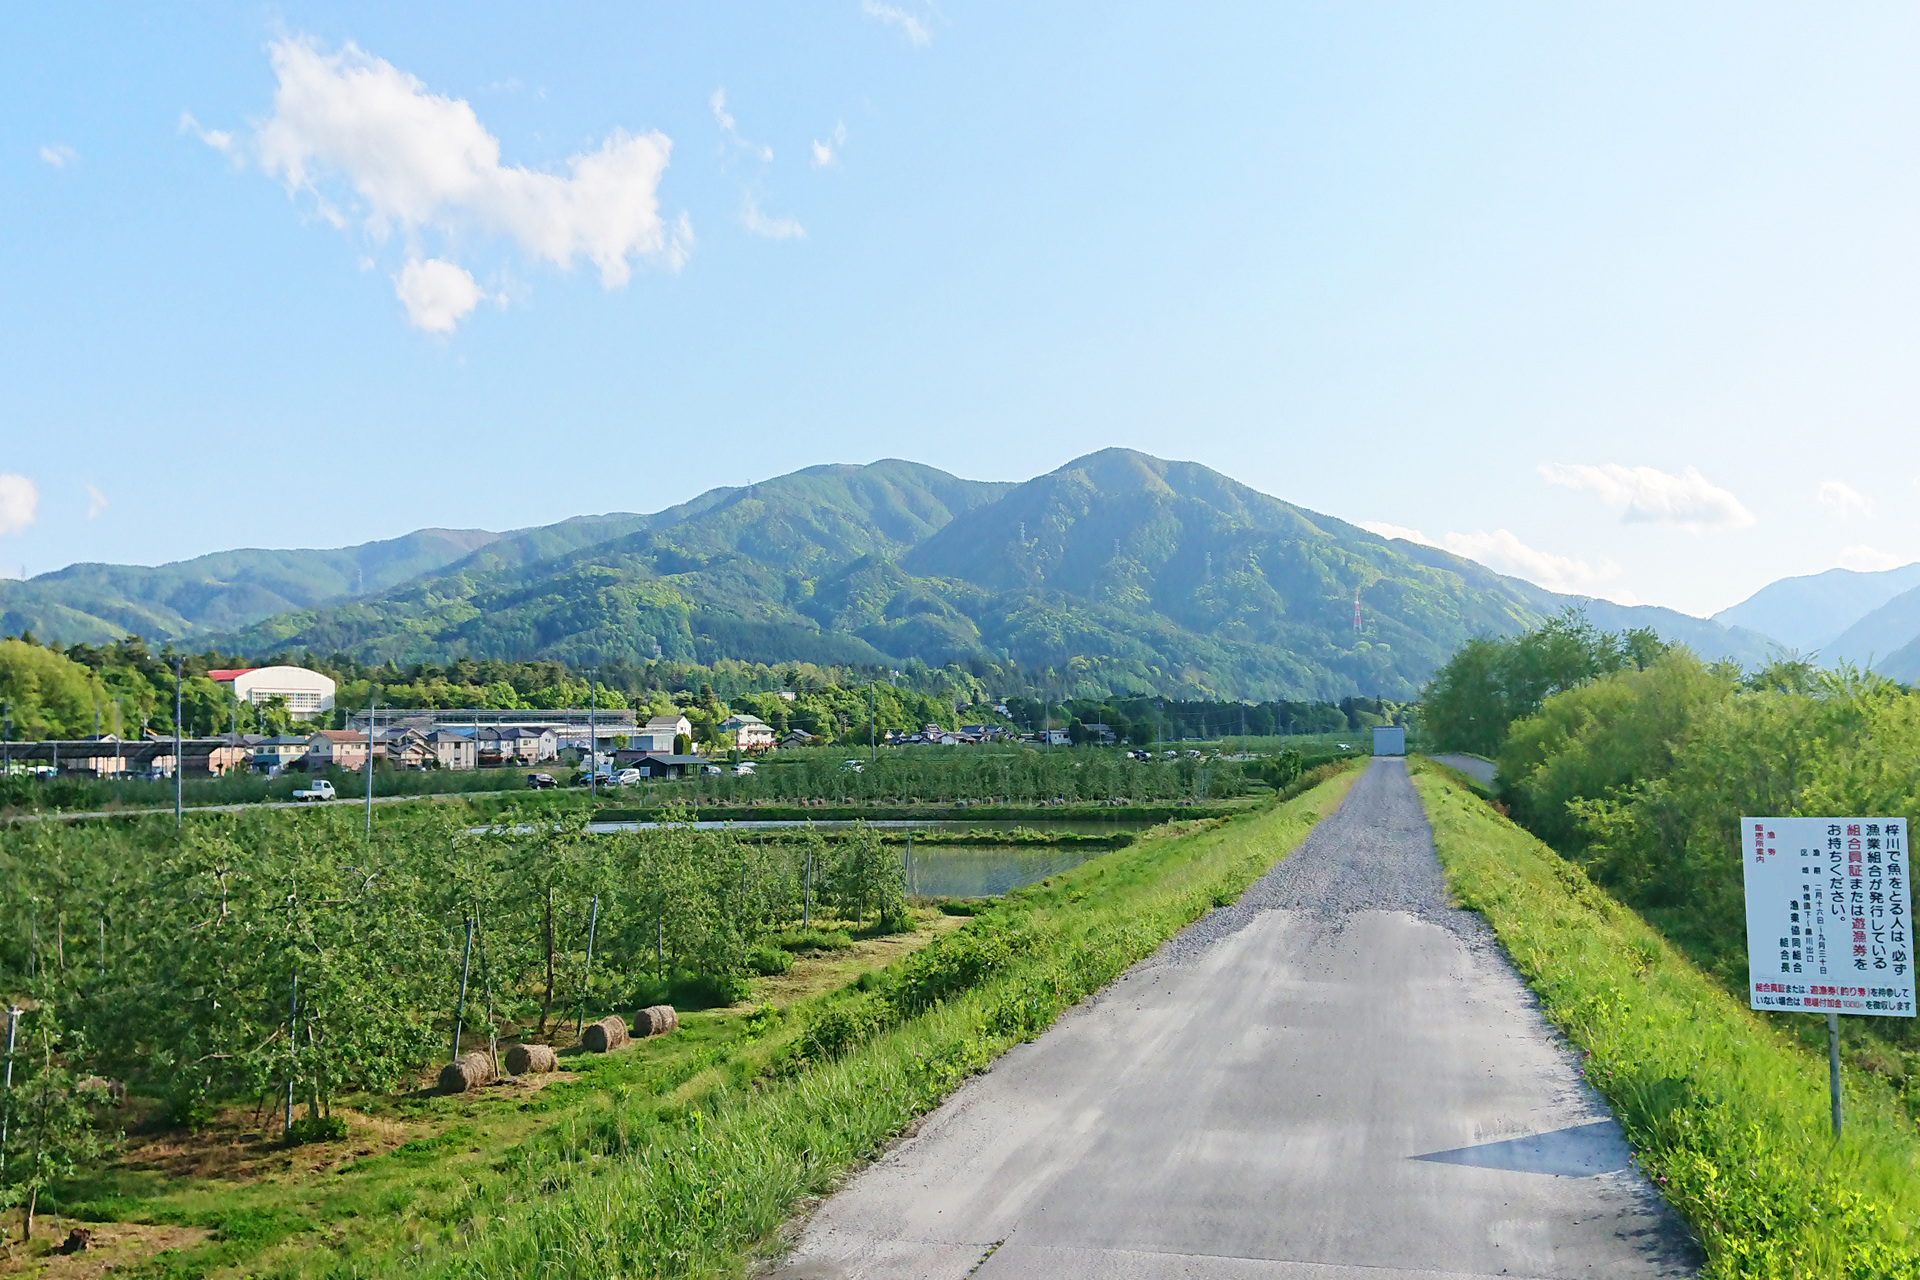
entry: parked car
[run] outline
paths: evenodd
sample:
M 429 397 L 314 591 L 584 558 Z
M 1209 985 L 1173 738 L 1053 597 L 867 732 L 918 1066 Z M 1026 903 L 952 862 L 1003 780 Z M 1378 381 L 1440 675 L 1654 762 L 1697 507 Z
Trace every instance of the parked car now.
M 611 785 L 623 787 L 639 784 L 643 779 L 641 772 L 638 768 L 629 767 L 619 770 L 612 775 Z
M 713 764 L 703 764 L 700 771 L 703 776 L 718 776 L 722 775 L 723 771 L 719 765 Z
M 753 776 L 755 771 L 754 761 L 743 761 L 734 765 L 733 772 L 735 776 Z
M 331 801 L 337 798 L 334 786 L 329 780 L 321 779 L 311 783 L 308 788 L 294 791 L 293 798 L 302 802 Z
M 527 785 L 529 789 L 539 790 L 556 788 L 558 784 L 555 778 L 547 773 L 528 773 L 527 778 Z
M 856 759 L 848 759 L 843 761 L 843 763 L 841 767 L 843 771 L 850 771 L 858 773 L 864 771 L 864 763 Z

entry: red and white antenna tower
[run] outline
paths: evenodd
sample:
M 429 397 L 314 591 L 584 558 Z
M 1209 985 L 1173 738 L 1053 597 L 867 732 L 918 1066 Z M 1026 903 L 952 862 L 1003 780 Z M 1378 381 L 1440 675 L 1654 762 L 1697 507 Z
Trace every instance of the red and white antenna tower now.
M 1356 634 L 1362 633 L 1363 625 L 1360 604 L 1360 588 L 1356 587 L 1354 598 L 1354 605 L 1353 624 Z

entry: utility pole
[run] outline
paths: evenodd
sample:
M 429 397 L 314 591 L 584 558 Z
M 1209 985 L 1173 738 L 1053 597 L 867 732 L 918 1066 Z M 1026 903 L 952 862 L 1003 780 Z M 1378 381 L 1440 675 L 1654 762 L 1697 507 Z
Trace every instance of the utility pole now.
M 597 724 L 597 701 L 595 683 L 597 668 L 588 669 L 589 681 L 589 792 L 591 808 L 597 797 L 598 749 Z
M 373 778 L 375 730 L 374 726 L 376 699 L 374 691 L 375 687 L 370 680 L 367 736 L 366 775 L 366 797 L 365 830 L 366 839 L 370 842 L 373 793 Z
M 875 760 L 876 737 L 876 680 L 870 680 L 869 687 L 869 715 L 870 747 L 869 764 Z
M 182 683 L 182 659 L 176 655 L 174 662 L 176 673 L 175 745 L 173 769 L 176 784 L 175 813 L 177 830 L 183 825 L 183 792 L 182 788 L 183 768 L 182 708 L 183 704 Z
M 0 1174 L 4 1174 L 8 1132 L 10 1123 L 12 1080 L 18 1022 L 23 1009 L 10 1003 L 8 1010 L 8 1024 L 5 1069 L 4 1096 L 0 1096 Z

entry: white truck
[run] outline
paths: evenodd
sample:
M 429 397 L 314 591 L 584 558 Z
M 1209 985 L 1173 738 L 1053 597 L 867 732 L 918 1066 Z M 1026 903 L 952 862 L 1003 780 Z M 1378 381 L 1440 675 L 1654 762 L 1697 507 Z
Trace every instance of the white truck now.
M 320 801 L 331 801 L 337 798 L 334 786 L 329 780 L 321 779 L 314 782 L 306 789 L 296 790 L 293 794 L 293 799 L 305 802 Z

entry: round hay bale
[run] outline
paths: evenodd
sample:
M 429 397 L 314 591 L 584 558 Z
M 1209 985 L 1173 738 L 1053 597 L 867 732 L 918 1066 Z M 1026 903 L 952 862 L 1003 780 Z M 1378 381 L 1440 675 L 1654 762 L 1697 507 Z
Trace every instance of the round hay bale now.
M 634 1019 L 633 1034 L 636 1039 L 662 1035 L 678 1029 L 677 1011 L 671 1005 L 657 1005 L 640 1010 Z
M 619 1049 L 628 1044 L 631 1038 L 625 1021 L 617 1015 L 611 1015 L 585 1027 L 580 1039 L 580 1046 L 589 1052 L 604 1053 Z
M 439 1076 L 439 1087 L 443 1093 L 463 1093 L 494 1081 L 496 1077 L 493 1059 L 489 1053 L 476 1050 L 443 1067 Z
M 506 1051 L 505 1063 L 508 1073 L 515 1076 L 556 1071 L 557 1066 L 557 1055 L 550 1046 L 539 1044 L 515 1044 Z

